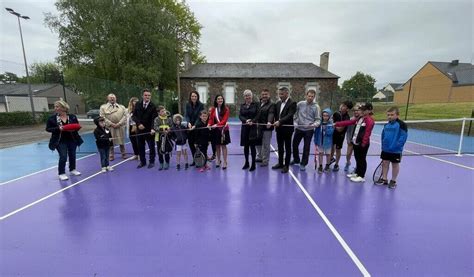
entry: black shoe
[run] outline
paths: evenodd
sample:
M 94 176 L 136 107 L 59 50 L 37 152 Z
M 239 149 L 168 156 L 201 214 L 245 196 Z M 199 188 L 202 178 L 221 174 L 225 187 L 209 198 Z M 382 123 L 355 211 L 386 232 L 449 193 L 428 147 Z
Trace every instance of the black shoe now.
M 324 169 L 325 172 L 329 172 L 330 170 L 330 165 L 328 164 L 327 163 Z
M 300 161 L 298 161 L 292 160 L 290 163 L 290 165 L 296 165 L 300 164 Z
M 281 173 L 288 173 L 289 172 L 289 168 L 286 166 L 285 166 L 281 169 Z
M 321 174 L 323 173 L 323 169 L 321 164 L 318 168 L 318 173 Z
M 257 163 L 261 163 L 262 161 L 263 160 L 258 158 L 254 161 Z
M 339 171 L 339 165 L 337 164 L 335 164 L 332 171 L 336 172 Z
M 397 184 L 396 181 L 390 180 L 389 185 L 388 183 L 388 188 L 391 189 L 392 189 L 396 188 Z
M 137 167 L 137 169 L 144 167 L 146 164 L 144 164 L 140 163 Z
M 281 169 L 284 167 L 280 164 L 274 164 L 276 165 L 272 166 L 272 169 Z
M 149 169 L 154 167 L 154 163 L 149 163 L 148 167 Z
M 374 183 L 377 185 L 388 185 L 388 180 L 386 180 L 382 178 L 381 178 Z
M 187 163 L 185 163 L 185 169 L 186 171 L 189 167 L 189 164 Z
M 241 168 L 244 170 L 249 168 L 250 166 L 248 161 L 246 162 L 245 162 L 244 166 Z
M 176 167 L 178 171 L 179 170 L 181 169 L 180 164 L 179 163 Z
M 249 170 L 250 172 L 255 170 L 256 169 L 256 165 L 255 162 L 253 162 Z

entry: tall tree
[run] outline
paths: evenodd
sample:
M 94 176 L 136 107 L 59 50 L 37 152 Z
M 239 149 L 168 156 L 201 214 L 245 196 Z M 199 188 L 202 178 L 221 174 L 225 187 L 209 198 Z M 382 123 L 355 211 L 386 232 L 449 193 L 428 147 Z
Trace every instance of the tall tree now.
M 370 101 L 377 91 L 375 85 L 376 80 L 371 75 L 363 73 L 359 71 L 348 80 L 344 81 L 342 85 L 342 90 L 347 97 L 356 101 Z
M 58 32 L 60 41 L 59 48 L 59 61 L 65 68 L 67 74 L 75 74 L 66 78 L 70 80 L 75 80 L 77 89 L 84 93 L 87 98 L 103 97 L 108 91 L 98 91 L 85 82 L 77 81 L 82 77 L 99 79 L 116 84 L 132 85 L 141 87 L 175 89 L 177 68 L 183 59 L 183 53 L 187 51 L 192 53 L 196 61 L 203 57 L 199 54 L 199 41 L 201 27 L 185 2 L 170 0 L 146 0 L 140 1 L 118 0 L 104 0 L 100 1 L 92 0 L 57 0 L 56 5 L 59 12 L 58 17 L 48 14 L 45 20 L 52 30 Z
M 59 67 L 60 66 L 54 63 L 48 62 L 46 63 L 33 63 L 30 68 L 30 82 L 33 83 L 60 83 L 61 81 L 61 71 Z

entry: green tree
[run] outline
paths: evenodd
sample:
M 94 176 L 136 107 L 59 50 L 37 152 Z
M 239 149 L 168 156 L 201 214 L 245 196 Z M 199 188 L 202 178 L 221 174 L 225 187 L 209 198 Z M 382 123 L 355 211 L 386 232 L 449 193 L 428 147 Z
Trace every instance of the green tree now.
M 60 66 L 54 63 L 48 62 L 46 63 L 35 63 L 31 65 L 30 70 L 30 82 L 33 83 L 60 83 L 61 81 L 61 71 L 59 67 Z
M 376 80 L 371 75 L 362 73 L 358 71 L 357 73 L 348 80 L 345 80 L 342 85 L 342 91 L 347 97 L 353 101 L 370 101 L 377 91 L 375 85 Z
M 96 102 L 111 91 L 97 91 L 104 88 L 115 89 L 121 86 L 147 87 L 151 89 L 158 87 L 163 90 L 176 89 L 177 70 L 184 59 L 184 52 L 190 52 L 195 62 L 204 59 L 199 53 L 199 42 L 201 26 L 185 3 L 180 1 L 166 0 L 148 0 L 140 1 L 118 0 L 85 0 L 81 1 L 71 0 L 58 0 L 55 4 L 60 14 L 56 16 L 47 13 L 45 22 L 51 29 L 59 34 L 59 56 L 58 60 L 64 68 L 67 82 L 75 87 L 88 100 Z M 95 88 L 91 86 L 90 82 L 97 84 L 96 80 L 102 80 L 107 83 Z
M 0 74 L 0 81 L 6 84 L 14 83 L 19 81 L 19 79 L 17 75 L 13 73 L 9 72 L 4 72 L 6 73 Z

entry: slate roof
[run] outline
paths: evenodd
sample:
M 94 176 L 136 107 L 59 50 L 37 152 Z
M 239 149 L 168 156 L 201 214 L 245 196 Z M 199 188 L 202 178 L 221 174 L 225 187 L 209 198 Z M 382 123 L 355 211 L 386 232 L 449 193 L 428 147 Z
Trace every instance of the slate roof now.
M 336 79 L 340 77 L 312 63 L 205 63 L 193 65 L 188 71 L 181 74 L 180 78 L 317 78 Z

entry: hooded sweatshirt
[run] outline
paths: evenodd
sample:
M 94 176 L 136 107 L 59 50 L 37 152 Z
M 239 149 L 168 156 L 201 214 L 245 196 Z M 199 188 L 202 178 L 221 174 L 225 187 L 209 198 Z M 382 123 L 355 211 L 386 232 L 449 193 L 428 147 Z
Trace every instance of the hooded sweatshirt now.
M 329 121 L 321 121 L 321 122 L 320 126 L 315 129 L 314 136 L 314 141 L 315 145 L 316 145 L 323 148 L 324 149 L 328 149 L 332 147 L 333 141 L 332 136 L 333 138 L 334 129 L 332 119 L 327 120 Z M 330 119 L 331 115 L 331 110 L 328 108 L 323 110 L 322 114 L 327 113 Z

